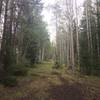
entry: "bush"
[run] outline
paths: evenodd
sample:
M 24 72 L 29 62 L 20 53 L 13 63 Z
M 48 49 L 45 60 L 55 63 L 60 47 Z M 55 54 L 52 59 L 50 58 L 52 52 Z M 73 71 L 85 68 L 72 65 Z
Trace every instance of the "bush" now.
M 99 69 L 98 67 L 93 70 L 93 75 L 98 76 L 100 77 L 100 67 Z
M 27 75 L 28 71 L 28 69 L 25 65 L 21 64 L 19 64 L 14 67 L 12 73 L 13 71 L 13 75 L 18 76 L 23 76 Z
M 27 75 L 28 71 L 28 68 L 22 65 L 17 65 L 17 66 L 14 70 L 14 75 L 19 76 L 23 76 Z
M 13 65 L 8 68 L 7 71 L 9 75 L 22 76 L 23 76 L 27 75 L 28 71 L 28 68 L 23 64 L 16 64 L 18 65 Z
M 3 79 L 1 82 L 4 86 L 8 86 L 12 87 L 16 85 L 17 85 L 17 80 L 15 76 L 7 76 L 4 78 Z

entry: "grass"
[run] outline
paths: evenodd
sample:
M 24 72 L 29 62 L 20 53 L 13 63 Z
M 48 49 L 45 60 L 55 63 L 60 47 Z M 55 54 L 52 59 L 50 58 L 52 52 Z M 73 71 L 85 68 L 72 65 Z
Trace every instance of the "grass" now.
M 30 100 L 33 99 L 33 100 L 52 100 L 52 99 L 50 99 L 49 95 L 50 96 L 50 93 L 47 91 L 50 90 L 53 85 L 53 87 L 56 86 L 57 87 L 57 86 L 62 86 L 62 84 L 66 84 L 67 85 L 67 83 L 66 82 L 70 83 L 71 84 L 77 83 L 77 82 L 81 84 L 85 85 L 90 88 L 89 88 L 91 91 L 95 91 L 95 93 L 97 92 L 98 93 L 100 92 L 100 78 L 97 77 L 94 77 L 94 76 L 83 76 L 83 77 L 80 77 L 81 76 L 73 75 L 71 72 L 68 72 L 66 71 L 66 68 L 63 67 L 63 68 L 57 70 L 57 69 L 54 69 L 52 68 L 53 67 L 53 63 L 52 62 L 44 62 L 40 64 L 33 65 L 30 69 L 27 76 L 24 76 L 23 77 L 21 76 L 21 77 L 18 77 L 18 80 L 19 82 L 18 82 L 18 86 L 15 87 L 9 88 L 8 87 L 4 87 L 2 85 L 0 85 L 0 100 Z M 92 100 L 92 99 L 88 99 L 88 100 Z M 27 99 L 27 97 L 30 97 Z M 31 98 L 31 99 L 28 99 Z M 34 67 L 35 66 L 35 67 Z M 65 83 L 64 82 L 65 82 Z M 49 99 L 48 99 L 49 98 Z
M 34 68 L 34 65 L 33 68 L 31 68 L 28 74 L 31 76 L 38 76 L 43 77 L 44 76 L 51 75 L 49 74 L 53 71 L 52 70 L 53 63 L 49 62 L 43 62 L 40 64 L 36 64 Z

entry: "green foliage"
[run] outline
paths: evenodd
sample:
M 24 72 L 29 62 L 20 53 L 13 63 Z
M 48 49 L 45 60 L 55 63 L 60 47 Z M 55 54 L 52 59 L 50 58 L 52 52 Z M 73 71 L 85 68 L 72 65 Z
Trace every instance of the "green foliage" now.
M 26 56 L 26 57 L 31 63 L 32 64 L 36 62 L 37 54 L 38 54 L 38 50 L 37 43 L 31 42 L 27 49 Z
M 11 65 L 16 63 L 16 55 L 12 47 L 13 46 L 7 45 L 6 48 L 6 55 L 5 55 L 3 60 L 4 62 L 4 68 L 5 70 L 9 69 L 9 68 Z
M 1 82 L 3 85 L 12 87 L 16 85 L 17 85 L 17 80 L 15 76 L 8 76 L 10 75 L 7 76 L 4 78 L 3 79 Z
M 24 76 L 27 75 L 28 71 L 28 68 L 23 65 L 24 64 L 21 64 L 17 65 L 14 69 L 14 75 L 20 76 Z
M 4 30 L 7 30 L 3 34 L 7 35 L 4 38 L 6 37 L 6 40 L 2 41 L 4 42 L 4 44 L 3 46 L 0 47 L 4 47 L 2 53 L 3 54 L 2 57 L 3 59 L 1 63 L 2 63 L 4 71 L 5 71 L 5 76 L 6 78 L 3 83 L 8 84 L 10 84 L 11 81 L 13 83 L 11 84 L 12 86 L 15 80 L 13 76 L 22 76 L 27 75 L 28 70 L 30 65 L 31 65 L 39 61 L 39 52 L 41 48 L 46 48 L 48 44 L 48 41 L 50 45 L 50 42 L 48 32 L 46 28 L 46 24 L 42 19 L 41 13 L 42 9 L 42 5 L 41 0 L 36 1 L 32 0 L 25 0 L 24 2 L 20 1 L 18 1 L 19 3 L 12 1 L 12 4 L 14 3 L 14 5 L 13 5 L 16 10 L 16 13 L 18 13 L 18 15 L 15 14 L 16 16 L 13 15 L 11 19 L 10 18 L 10 14 L 14 13 L 15 12 L 11 9 L 9 9 L 9 18 L 8 15 L 6 20 L 5 18 L 5 22 L 9 20 L 10 24 L 11 25 L 7 24 Z M 15 25 L 11 23 L 16 23 L 16 27 L 12 25 Z M 21 4 L 24 5 L 21 7 L 18 6 Z M 12 8 L 11 5 L 9 4 L 9 8 Z M 12 27 L 16 29 L 14 29 L 12 31 Z M 19 8 L 18 9 L 15 7 L 19 7 Z M 14 31 L 15 31 L 15 33 L 11 32 Z M 16 20 L 12 20 L 15 19 L 16 17 Z M 6 76 L 10 76 L 8 77 L 6 77 Z M 9 26 L 9 31 L 8 29 Z M 1 50 L 0 52 L 1 54 Z
M 38 11 L 40 11 L 40 10 L 38 10 L 38 11 L 36 9 L 33 9 L 33 12 L 35 12 L 36 14 L 33 13 L 33 16 L 31 11 L 29 15 L 31 14 L 31 16 L 29 16 L 29 20 L 26 19 L 24 17 L 23 20 L 21 20 L 22 21 L 22 30 L 24 35 L 24 38 L 23 38 L 22 50 L 23 50 L 23 53 L 25 55 L 26 59 L 28 59 L 31 63 L 32 64 L 38 61 L 39 52 L 40 48 L 42 48 L 45 44 L 49 38 L 48 31 L 47 33 L 46 24 L 42 21 L 42 16 L 41 16 L 41 13 L 39 12 Z M 40 6 L 41 4 L 38 2 L 38 4 L 36 4 Z M 35 10 L 38 12 L 36 13 Z M 37 8 L 37 9 L 40 9 L 40 8 Z M 29 12 L 26 12 L 26 13 L 29 13 Z M 31 7 L 29 7 L 31 9 Z M 30 17 L 32 17 L 31 19 Z M 36 5 L 35 5 L 36 6 Z M 27 10 L 26 10 L 27 11 Z M 33 18 L 34 17 L 34 18 Z
M 81 72 L 85 74 L 89 75 L 93 74 L 91 75 L 99 75 L 100 71 L 100 65 L 99 61 L 100 63 L 100 58 L 98 53 L 99 43 L 98 41 L 99 37 L 97 28 L 96 23 L 97 25 L 95 17 L 93 17 L 97 15 L 94 15 L 91 13 L 91 16 L 87 16 L 86 13 L 86 9 L 87 9 L 85 5 L 84 10 L 83 18 L 82 18 L 80 27 L 81 27 L 80 42 L 80 68 Z M 90 25 L 89 28 L 91 29 L 88 29 L 87 24 L 88 24 L 87 21 L 88 20 L 90 21 Z M 95 12 L 92 10 L 91 10 L 91 12 Z M 98 35 L 98 39 L 97 37 Z
M 52 67 L 56 69 L 57 69 L 61 68 L 61 65 L 57 62 L 59 61 L 56 61 L 54 66 Z
M 24 76 L 27 75 L 28 71 L 29 68 L 25 66 L 25 64 L 20 63 L 22 64 L 13 65 L 8 68 L 7 71 L 10 75 L 20 76 Z

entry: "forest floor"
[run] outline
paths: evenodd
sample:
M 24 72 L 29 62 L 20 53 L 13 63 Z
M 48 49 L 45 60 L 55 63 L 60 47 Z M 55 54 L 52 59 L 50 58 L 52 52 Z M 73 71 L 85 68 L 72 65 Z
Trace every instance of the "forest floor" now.
M 68 71 L 63 68 L 62 68 L 58 70 L 52 68 L 53 66 L 54 65 L 50 62 L 44 62 L 44 63 L 36 65 L 35 64 L 35 68 L 30 68 L 28 75 L 26 77 L 22 77 L 18 78 L 19 84 L 18 82 L 18 86 L 14 87 L 2 87 L 4 86 L 0 85 L 0 100 L 100 100 L 100 78 L 92 76 L 73 75 L 71 72 L 72 71 Z

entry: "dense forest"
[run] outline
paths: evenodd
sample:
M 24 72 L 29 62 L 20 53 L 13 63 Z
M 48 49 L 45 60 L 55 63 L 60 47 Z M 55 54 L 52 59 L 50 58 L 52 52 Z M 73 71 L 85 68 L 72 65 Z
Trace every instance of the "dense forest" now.
M 26 67 L 24 66 L 27 66 L 31 64 L 42 62 L 44 60 L 48 60 L 49 57 L 50 59 L 50 42 L 48 32 L 46 28 L 46 24 L 42 19 L 41 13 L 43 6 L 43 5 L 41 2 L 41 0 L 0 0 L 0 21 L 1 39 L 0 58 L 0 79 L 4 78 L 3 81 L 6 77 L 11 76 L 14 74 L 20 73 L 21 70 L 22 72 L 22 73 L 26 71 Z M 48 54 L 48 58 L 47 56 Z M 24 68 L 21 68 L 22 67 Z
M 99 100 L 100 98 L 100 0 L 83 0 L 82 5 L 79 5 L 79 0 L 55 0 L 54 4 L 49 4 L 49 2 L 47 6 L 44 6 L 44 3 L 46 3 L 50 0 L 0 0 L 0 100 Z M 49 24 L 44 20 L 43 11 L 44 9 L 48 9 L 48 17 L 50 17 L 49 11 L 53 12 L 52 13 L 52 18 L 51 20 L 55 29 L 53 33 L 49 33 Z M 55 40 L 51 40 L 51 34 L 55 34 Z
M 73 4 L 73 0 L 64 0 L 64 3 L 61 3 L 61 1 L 57 2 L 55 7 L 54 7 L 56 23 L 56 41 L 57 45 L 56 50 L 56 60 L 57 66 L 59 66 L 63 64 L 73 70 L 73 71 L 78 70 L 82 73 L 84 74 L 91 75 L 96 75 L 100 76 L 100 59 L 99 55 L 100 49 L 100 35 L 99 37 L 100 31 L 100 1 L 98 0 L 86 0 L 83 5 L 82 7 L 83 9 L 83 13 L 80 18 L 79 14 L 81 9 L 81 7 L 78 7 L 76 0 L 75 1 Z

